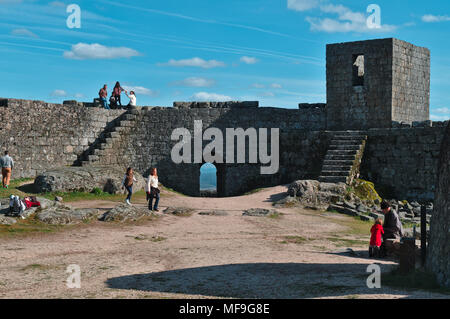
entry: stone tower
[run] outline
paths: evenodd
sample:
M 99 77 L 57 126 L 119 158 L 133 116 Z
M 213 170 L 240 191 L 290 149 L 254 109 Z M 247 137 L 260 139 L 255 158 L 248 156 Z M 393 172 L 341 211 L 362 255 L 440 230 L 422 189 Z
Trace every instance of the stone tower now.
M 430 74 L 430 52 L 427 48 L 418 47 L 404 41 L 392 38 L 384 39 L 343 43 L 327 45 L 326 52 L 327 98 L 327 123 L 328 129 L 333 130 L 351 129 L 355 130 L 373 128 L 390 128 L 393 121 L 404 122 L 422 121 L 429 120 Z

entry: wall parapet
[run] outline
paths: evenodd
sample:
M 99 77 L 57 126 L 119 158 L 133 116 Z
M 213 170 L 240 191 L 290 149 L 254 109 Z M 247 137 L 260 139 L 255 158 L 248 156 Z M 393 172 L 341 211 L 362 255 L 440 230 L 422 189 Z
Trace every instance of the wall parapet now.
M 259 106 L 259 101 L 237 101 L 215 102 L 198 102 L 195 101 L 191 102 L 174 102 L 173 105 L 174 108 L 258 108 Z

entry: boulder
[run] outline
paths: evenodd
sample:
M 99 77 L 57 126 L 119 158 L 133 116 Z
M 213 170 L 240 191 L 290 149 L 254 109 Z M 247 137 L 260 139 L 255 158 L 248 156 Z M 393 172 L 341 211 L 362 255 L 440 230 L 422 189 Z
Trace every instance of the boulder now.
M 186 216 L 191 215 L 194 211 L 195 210 L 191 208 L 181 207 L 167 207 L 164 211 L 165 214 L 170 214 L 178 216 Z
M 7 225 L 9 226 L 15 224 L 17 222 L 15 218 L 3 216 L 4 215 L 0 215 L 0 225 Z
M 75 191 L 90 192 L 97 188 L 105 192 L 112 194 L 125 194 L 126 192 L 121 186 L 125 173 L 122 168 L 106 167 L 86 166 L 88 167 L 65 167 L 47 171 L 37 176 L 34 183 L 35 191 L 42 193 L 49 192 L 71 192 Z M 138 181 L 133 184 L 133 193 L 143 189 L 145 185 L 145 180 L 139 173 L 135 172 L 135 177 Z
M 70 206 L 64 205 L 58 202 L 54 202 L 51 206 L 42 207 L 37 209 L 36 219 L 40 221 L 47 224 L 56 225 L 62 225 L 75 224 L 91 220 L 98 216 L 99 212 L 97 209 L 74 209 Z
M 336 202 L 342 199 L 345 194 L 346 190 L 346 185 L 343 183 L 333 184 L 335 183 L 322 183 L 318 181 L 314 180 L 300 180 L 296 181 L 289 185 L 288 190 L 288 196 L 296 198 L 298 202 L 304 205 L 326 206 L 330 203 Z
M 151 212 L 146 208 L 142 208 L 126 204 L 121 204 L 103 214 L 99 219 L 100 221 L 111 222 L 120 222 L 133 221 L 137 221 L 146 216 L 151 216 Z

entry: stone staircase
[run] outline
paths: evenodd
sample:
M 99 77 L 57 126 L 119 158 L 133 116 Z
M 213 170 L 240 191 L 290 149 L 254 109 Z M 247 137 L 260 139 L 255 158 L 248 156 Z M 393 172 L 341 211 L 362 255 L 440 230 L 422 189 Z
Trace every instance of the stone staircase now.
M 118 164 L 118 160 L 114 156 L 116 147 L 126 140 L 126 137 L 134 125 L 139 115 L 139 111 L 136 109 L 131 109 L 120 116 L 108 129 L 103 132 L 96 141 L 92 144 L 88 150 L 83 153 L 75 164 L 75 166 L 104 165 Z
M 330 144 L 323 163 L 322 170 L 319 180 L 320 182 L 335 183 L 342 183 L 351 184 L 359 172 L 359 170 L 367 139 L 367 135 L 362 131 L 336 131 Z

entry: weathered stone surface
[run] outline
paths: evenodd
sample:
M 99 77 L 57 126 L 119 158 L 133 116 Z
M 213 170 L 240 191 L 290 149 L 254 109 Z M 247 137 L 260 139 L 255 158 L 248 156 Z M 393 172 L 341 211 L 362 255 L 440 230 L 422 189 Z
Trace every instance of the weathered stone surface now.
M 121 187 L 125 172 L 121 168 L 107 167 L 88 166 L 86 167 L 65 167 L 47 171 L 41 174 L 35 179 L 34 186 L 37 192 L 69 192 L 76 191 L 91 192 L 94 188 L 98 188 L 105 192 L 113 194 L 126 193 Z M 135 177 L 138 181 L 133 184 L 133 193 L 143 189 L 145 184 L 145 180 L 140 174 L 135 172 Z
M 430 230 L 431 230 L 428 257 L 428 266 L 436 275 L 439 282 L 445 286 L 450 287 L 450 123 L 447 127 L 445 136 L 443 140 L 438 171 L 438 181 L 436 189 L 436 196 Z
M 144 217 L 151 216 L 151 212 L 146 208 L 142 208 L 126 204 L 120 204 L 109 211 L 103 214 L 99 219 L 99 220 L 107 222 L 120 222 L 133 221 L 137 221 Z
M 300 180 L 296 181 L 289 185 L 288 190 L 288 196 L 296 198 L 298 202 L 304 205 L 314 205 L 318 206 L 323 205 L 327 205 L 333 202 L 336 202 L 343 198 L 346 190 L 346 185 L 343 183 L 336 184 L 330 183 L 321 183 L 315 180 Z
M 243 212 L 243 216 L 263 217 L 271 217 L 269 216 L 279 215 L 279 212 L 273 209 L 267 209 L 257 208 L 254 208 L 246 210 Z
M 178 216 L 184 216 L 192 214 L 195 210 L 191 208 L 181 207 L 167 207 L 164 211 L 165 214 L 170 214 Z
M 15 218 L 9 217 L 3 216 L 5 215 L 0 215 L 0 225 L 7 225 L 9 226 L 15 224 L 17 222 Z
M 227 216 L 228 214 L 228 212 L 221 210 L 212 210 L 210 211 L 205 211 L 199 212 L 199 215 L 212 216 Z
M 96 209 L 74 209 L 68 206 L 55 202 L 53 206 L 40 210 L 38 208 L 36 218 L 40 221 L 47 224 L 56 225 L 61 225 L 74 224 L 79 223 L 84 221 L 88 221 L 96 217 L 100 212 Z

